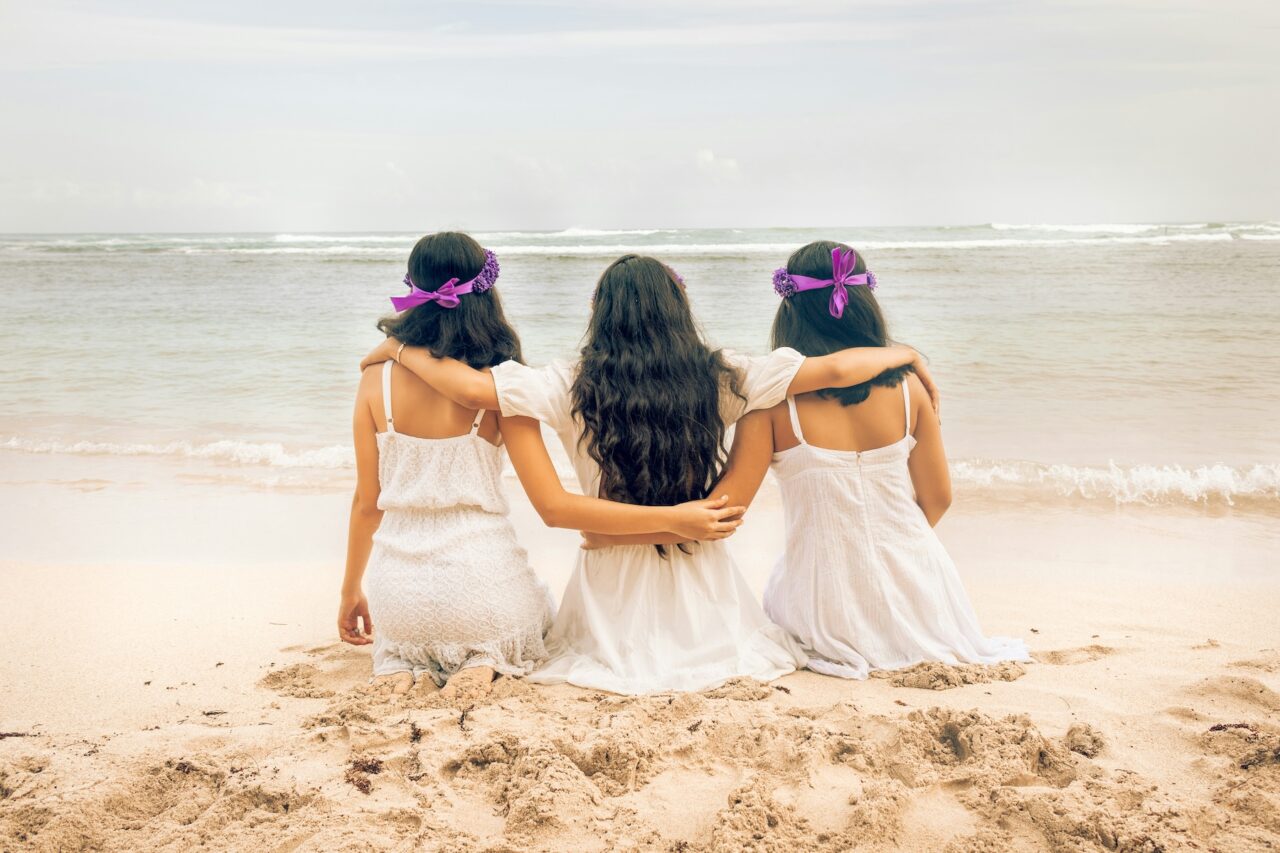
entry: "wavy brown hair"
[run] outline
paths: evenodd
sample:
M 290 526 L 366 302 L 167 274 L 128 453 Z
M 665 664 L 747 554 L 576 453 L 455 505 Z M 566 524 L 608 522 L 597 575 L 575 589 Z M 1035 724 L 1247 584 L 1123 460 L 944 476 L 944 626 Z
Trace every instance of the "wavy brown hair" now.
M 851 286 L 846 288 L 849 300 L 840 318 L 831 316 L 830 309 L 831 288 L 821 288 L 799 292 L 781 300 L 772 327 L 772 348 L 791 347 L 807 357 L 818 357 L 852 347 L 884 347 L 892 343 L 885 320 L 872 290 L 866 286 Z M 829 280 L 833 274 L 831 251 L 838 247 L 850 252 L 855 251 L 845 244 L 829 241 L 816 241 L 801 247 L 789 257 L 786 266 L 787 273 Z M 838 400 L 845 406 L 857 404 L 866 400 L 873 386 L 897 387 L 912 368 L 907 366 L 887 370 L 867 382 L 847 387 L 829 388 L 818 391 L 819 396 Z M 865 261 L 861 253 L 857 253 L 856 273 L 866 272 Z
M 443 308 L 435 302 L 424 303 L 397 315 L 383 318 L 378 322 L 378 330 L 408 345 L 425 347 L 435 357 L 457 359 L 476 369 L 491 367 L 508 360 L 522 361 L 521 347 L 518 335 L 507 319 L 496 286 L 482 292 L 461 295 L 456 308 Z M 483 248 L 469 235 L 459 232 L 440 232 L 422 237 L 413 248 L 408 260 L 408 277 L 421 290 L 434 291 L 451 278 L 466 282 L 478 275 L 486 260 Z
M 603 272 L 594 292 L 593 308 L 577 374 L 571 390 L 573 411 L 585 427 L 580 441 L 601 470 L 600 497 L 637 505 L 669 505 L 704 498 L 723 470 L 726 459 L 724 444 L 726 426 L 720 407 L 722 392 L 742 396 L 741 378 L 718 350 L 706 345 L 692 314 L 682 283 L 667 266 L 652 258 L 625 254 Z

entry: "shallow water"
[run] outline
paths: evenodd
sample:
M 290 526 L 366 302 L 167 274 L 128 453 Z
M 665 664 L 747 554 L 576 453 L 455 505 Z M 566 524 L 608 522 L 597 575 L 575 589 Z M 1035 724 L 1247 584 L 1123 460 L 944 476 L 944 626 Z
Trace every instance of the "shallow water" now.
M 533 364 L 574 353 L 584 327 L 592 284 L 607 263 L 625 250 L 654 254 L 681 272 L 708 335 L 722 346 L 762 353 L 776 303 L 769 277 L 793 249 L 814 238 L 841 239 L 864 251 L 881 284 L 877 292 L 895 337 L 926 352 L 945 391 L 944 430 L 958 484 L 999 496 L 1072 495 L 1128 502 L 1242 501 L 1250 505 L 1280 504 L 1280 346 L 1280 222 L 1179 225 L 981 226 L 958 228 L 877 228 L 508 232 L 475 235 L 502 260 L 501 291 Z M 229 479 L 263 483 L 349 476 L 348 430 L 357 359 L 379 338 L 373 326 L 399 285 L 415 234 L 9 235 L 0 238 L 0 465 L 30 454 L 148 456 L 204 465 Z

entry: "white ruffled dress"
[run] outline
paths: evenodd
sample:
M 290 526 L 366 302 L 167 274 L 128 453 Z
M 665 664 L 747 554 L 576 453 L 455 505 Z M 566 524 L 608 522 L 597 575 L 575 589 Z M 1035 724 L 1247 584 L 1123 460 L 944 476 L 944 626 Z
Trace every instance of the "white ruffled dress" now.
M 907 383 L 902 384 L 907 425 L 902 438 L 890 445 L 865 451 L 842 451 L 816 447 L 805 440 L 793 399 L 786 400 L 798 446 L 774 454 L 772 469 L 780 485 L 786 516 L 786 549 L 771 574 L 763 601 L 768 615 L 800 641 L 809 658 L 809 669 L 827 675 L 863 680 L 873 670 L 894 670 L 926 661 L 979 664 L 1030 660 L 1025 642 L 1015 638 L 985 636 L 951 558 L 915 500 L 908 462 L 916 440 L 910 433 L 910 397 Z
M 376 532 L 364 583 L 374 628 L 374 676 L 403 671 L 429 675 L 438 685 L 462 668 L 486 665 L 505 675 L 527 675 L 546 655 L 543 637 L 554 615 L 554 603 L 545 585 L 535 575 L 511 525 L 501 482 L 504 451 L 475 434 L 484 413 L 479 411 L 469 433 L 442 439 L 424 439 L 395 432 L 389 379 L 395 362 L 385 363 L 382 386 L 387 429 L 378 434 L 381 524 Z
M 617 546 L 580 553 L 562 598 L 560 610 L 546 639 L 550 659 L 529 677 L 537 683 L 566 683 L 623 694 L 703 690 L 740 675 L 768 681 L 802 668 L 807 660 L 795 641 L 769 620 L 738 571 L 722 540 L 697 544 L 688 554 L 671 547 L 665 560 L 652 545 Z M 572 461 L 584 494 L 598 495 L 601 470 L 580 445 L 581 425 L 572 415 L 570 393 L 578 364 L 560 361 L 539 370 L 508 361 L 492 370 L 503 415 L 532 417 L 552 427 Z M 759 359 L 726 354 L 742 376 L 746 402 L 726 392 L 722 395 L 721 410 L 727 424 L 734 422 L 749 410 L 771 407 L 781 401 L 804 357 L 792 349 L 781 349 Z

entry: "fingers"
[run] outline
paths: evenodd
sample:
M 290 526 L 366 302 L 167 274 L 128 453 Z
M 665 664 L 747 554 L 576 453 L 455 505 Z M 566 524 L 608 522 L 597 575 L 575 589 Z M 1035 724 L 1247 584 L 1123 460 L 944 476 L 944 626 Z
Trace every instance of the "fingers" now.
M 723 521 L 723 520 L 744 515 L 746 510 L 745 506 L 738 506 L 734 507 L 726 507 L 712 511 L 711 516 L 716 521 Z
M 344 642 L 353 645 L 363 645 L 370 644 L 373 640 L 358 633 L 352 625 L 345 625 L 339 622 L 339 631 L 340 639 Z
M 915 370 L 917 375 L 929 396 L 931 405 L 940 423 L 940 391 L 932 376 L 921 360 L 917 360 L 915 364 Z
M 729 498 L 728 495 L 723 495 L 717 498 L 708 498 L 707 503 L 709 508 L 714 509 L 725 506 Z

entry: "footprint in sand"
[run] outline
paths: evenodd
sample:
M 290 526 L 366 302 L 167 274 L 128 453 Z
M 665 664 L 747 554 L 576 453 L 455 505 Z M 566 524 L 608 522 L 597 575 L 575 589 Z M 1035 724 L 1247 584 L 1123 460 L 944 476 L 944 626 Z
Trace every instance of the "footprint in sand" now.
M 1243 710 L 1260 709 L 1271 712 L 1280 711 L 1280 694 L 1270 688 L 1257 679 L 1244 676 L 1216 676 L 1200 682 L 1188 688 L 1188 692 L 1196 697 L 1213 701 L 1226 700 L 1233 703 L 1239 703 Z
M 1257 657 L 1229 662 L 1228 666 L 1235 668 L 1247 669 L 1267 673 L 1273 673 L 1280 672 L 1280 653 L 1272 649 L 1265 649 Z
M 1033 658 L 1039 662 L 1052 665 L 1076 665 L 1091 662 L 1115 654 L 1116 649 L 1098 644 L 1093 644 L 1077 648 L 1032 652 Z
M 367 654 L 339 642 L 329 646 L 307 649 L 297 646 L 281 649 L 288 654 L 303 650 L 315 663 L 296 663 L 272 670 L 257 683 L 261 686 L 292 698 L 328 698 L 368 682 L 369 674 L 369 659 Z

